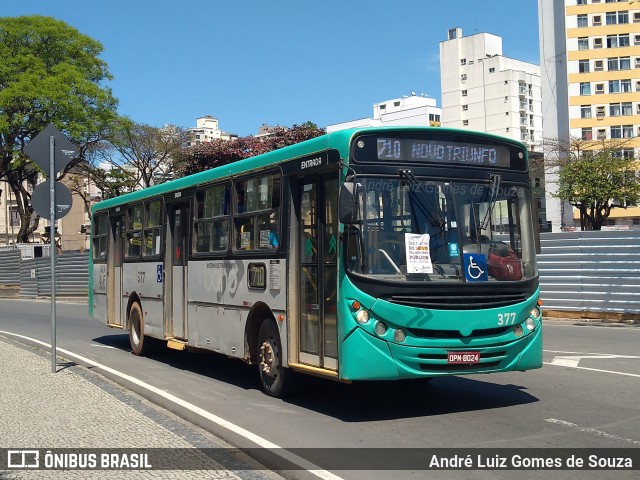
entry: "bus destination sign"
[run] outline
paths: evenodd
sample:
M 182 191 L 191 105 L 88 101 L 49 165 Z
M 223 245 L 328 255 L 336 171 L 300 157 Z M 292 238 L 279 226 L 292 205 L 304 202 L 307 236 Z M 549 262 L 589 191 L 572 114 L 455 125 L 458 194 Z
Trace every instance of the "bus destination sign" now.
M 377 138 L 377 154 L 378 160 L 389 161 L 416 161 L 498 167 L 507 168 L 511 167 L 510 149 L 505 146 L 465 143 L 440 140 L 430 140 L 399 138 Z

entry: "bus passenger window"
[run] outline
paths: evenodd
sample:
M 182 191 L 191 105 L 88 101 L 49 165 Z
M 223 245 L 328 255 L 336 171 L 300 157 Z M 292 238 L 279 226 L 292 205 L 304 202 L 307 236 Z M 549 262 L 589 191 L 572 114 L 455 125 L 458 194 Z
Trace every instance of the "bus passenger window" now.
M 129 214 L 126 237 L 127 251 L 127 257 L 140 257 L 142 250 L 142 230 L 143 208 L 142 203 L 129 208 Z
M 229 185 L 216 185 L 197 192 L 196 195 L 196 214 L 194 222 L 194 232 L 193 239 L 195 253 L 218 252 L 226 251 L 228 247 L 229 225 L 230 221 L 229 216 L 229 204 L 230 190 Z

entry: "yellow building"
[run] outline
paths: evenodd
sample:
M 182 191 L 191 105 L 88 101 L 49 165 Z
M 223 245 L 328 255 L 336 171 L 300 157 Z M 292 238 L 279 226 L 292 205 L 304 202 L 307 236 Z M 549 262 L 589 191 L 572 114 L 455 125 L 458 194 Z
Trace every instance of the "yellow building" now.
M 572 137 L 593 140 L 596 145 L 611 140 L 620 142 L 620 154 L 640 158 L 640 0 L 565 0 L 566 51 L 567 59 L 569 129 Z M 627 228 L 640 228 L 640 207 L 632 205 L 627 208 L 617 208 L 612 211 L 608 224 Z M 579 217 L 574 211 L 574 220 Z

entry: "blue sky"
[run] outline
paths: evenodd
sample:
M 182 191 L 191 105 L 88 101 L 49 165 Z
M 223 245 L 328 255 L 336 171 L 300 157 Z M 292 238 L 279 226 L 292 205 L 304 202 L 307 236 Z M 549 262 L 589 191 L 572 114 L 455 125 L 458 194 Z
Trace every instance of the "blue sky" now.
M 503 52 L 506 56 L 539 64 L 537 0 L 314 0 L 0 0 L 0 16 L 47 15 L 62 20 L 103 44 L 102 58 L 107 62 L 114 79 L 109 84 L 119 101 L 119 113 L 139 122 L 157 126 L 173 124 L 185 127 L 195 126 L 196 117 L 211 115 L 216 117 L 222 130 L 243 136 L 256 133 L 261 124 L 289 126 L 311 120 L 320 126 L 372 116 L 373 103 L 415 93 L 433 96 L 440 106 L 439 43 L 445 39 L 449 28 L 462 27 L 464 36 L 486 31 L 503 37 Z

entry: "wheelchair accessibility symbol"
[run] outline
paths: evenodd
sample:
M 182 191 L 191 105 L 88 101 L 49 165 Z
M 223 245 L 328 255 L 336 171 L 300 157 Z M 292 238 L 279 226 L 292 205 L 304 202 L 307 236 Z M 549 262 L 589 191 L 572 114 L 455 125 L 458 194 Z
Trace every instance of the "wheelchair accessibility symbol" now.
M 487 265 L 486 254 L 473 254 L 465 253 L 464 256 L 465 277 L 467 282 L 488 281 Z

